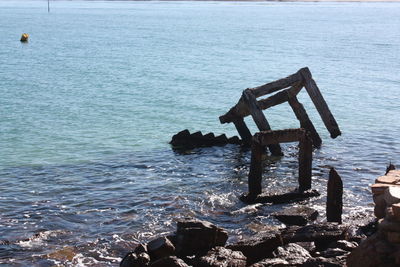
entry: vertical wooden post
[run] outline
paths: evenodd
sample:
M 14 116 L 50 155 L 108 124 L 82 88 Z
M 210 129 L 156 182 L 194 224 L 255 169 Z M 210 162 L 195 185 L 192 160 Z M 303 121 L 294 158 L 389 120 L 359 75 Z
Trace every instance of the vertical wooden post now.
M 337 136 L 342 135 L 338 125 L 329 108 L 320 91 L 312 77 L 311 73 L 308 68 L 304 68 L 301 72 L 304 80 L 304 85 L 309 95 L 321 117 L 332 138 L 336 138 Z
M 260 131 L 266 131 L 271 130 L 271 128 L 266 118 L 261 109 L 258 105 L 256 98 L 253 93 L 250 89 L 247 89 L 243 91 L 242 97 L 246 104 L 247 104 L 251 114 L 257 126 Z M 272 144 L 268 145 L 268 147 L 271 152 L 274 156 L 282 156 L 283 154 L 281 150 L 281 148 L 279 144 Z
M 302 138 L 301 136 L 301 138 L 299 144 L 299 175 L 298 179 L 299 185 L 299 191 L 302 192 L 311 189 L 312 164 L 312 141 L 307 131 Z
M 263 168 L 262 163 L 262 156 L 264 152 L 264 146 L 258 143 L 258 141 L 253 137 L 251 148 L 251 164 L 248 179 L 249 193 L 247 197 L 251 199 L 254 198 L 262 192 L 262 187 L 261 185 Z
M 244 118 L 240 117 L 236 117 L 233 121 L 234 124 L 244 144 L 250 146 L 251 144 L 252 137 L 251 133 L 246 124 L 244 121 Z
M 297 118 L 300 122 L 301 127 L 307 130 L 310 134 L 313 142 L 313 146 L 320 149 L 322 141 L 320 137 L 313 124 L 309 118 L 307 113 L 303 106 L 298 100 L 296 96 L 291 96 L 293 97 L 289 97 L 288 101 L 291 107 Z
M 342 210 L 343 204 L 342 200 L 343 190 L 343 185 L 342 180 L 334 168 L 330 168 L 329 177 L 327 188 L 327 195 L 326 210 L 327 222 L 336 222 L 340 224 L 342 223 Z

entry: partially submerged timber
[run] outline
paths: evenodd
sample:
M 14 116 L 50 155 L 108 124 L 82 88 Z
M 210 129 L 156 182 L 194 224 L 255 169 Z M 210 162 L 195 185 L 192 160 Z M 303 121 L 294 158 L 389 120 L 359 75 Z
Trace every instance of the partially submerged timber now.
M 337 123 L 311 74 L 310 69 L 306 67 L 285 78 L 268 83 L 258 87 L 245 89 L 239 101 L 225 114 L 219 117 L 221 123 L 233 123 L 241 138 L 241 142 L 236 136 L 228 139 L 223 134 L 217 138 L 211 133 L 203 136 L 200 131 L 192 134 L 185 130 L 172 137 L 171 145 L 176 146 L 185 146 L 189 148 L 216 145 L 221 145 L 229 143 L 241 144 L 251 146 L 251 163 L 248 178 L 249 193 L 241 197 L 242 201 L 249 203 L 259 202 L 264 203 L 281 203 L 299 200 L 320 195 L 317 191 L 311 190 L 312 162 L 312 149 L 321 147 L 322 141 L 303 105 L 298 101 L 297 95 L 304 87 L 315 106 L 332 138 L 337 137 L 342 134 Z M 294 191 L 279 195 L 262 195 L 261 185 L 263 169 L 263 157 L 267 147 L 273 156 L 283 156 L 280 143 L 299 142 L 299 172 L 298 177 L 299 187 Z M 300 123 L 300 128 L 296 129 L 272 130 L 263 110 L 288 102 Z M 244 117 L 251 115 L 260 132 L 252 135 L 244 120 Z M 273 95 L 261 100 L 256 99 L 273 93 Z

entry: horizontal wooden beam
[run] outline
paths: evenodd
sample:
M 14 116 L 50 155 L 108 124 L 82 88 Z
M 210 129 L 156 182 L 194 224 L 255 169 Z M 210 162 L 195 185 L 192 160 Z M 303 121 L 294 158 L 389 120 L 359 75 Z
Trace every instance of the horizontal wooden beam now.
M 303 86 L 301 82 L 299 82 L 294 85 L 288 89 L 279 92 L 265 99 L 257 101 L 259 107 L 263 110 L 267 109 L 274 106 L 284 103 L 288 101 L 289 97 L 296 96 L 302 88 Z M 232 108 L 224 115 L 219 117 L 221 123 L 228 123 L 233 122 L 238 117 L 245 117 L 251 115 L 249 109 L 244 102 L 242 97 L 237 104 Z
M 302 81 L 302 78 L 301 71 L 305 68 L 301 69 L 295 73 L 285 78 L 280 79 L 257 87 L 253 88 L 250 89 L 256 97 L 258 97 L 275 92 L 276 91 L 289 87 L 298 82 Z
M 306 134 L 306 131 L 302 128 L 299 128 L 295 129 L 278 130 L 272 131 L 264 131 L 256 133 L 253 137 L 253 141 L 254 141 L 261 145 L 278 144 L 280 143 L 295 142 L 302 140 Z

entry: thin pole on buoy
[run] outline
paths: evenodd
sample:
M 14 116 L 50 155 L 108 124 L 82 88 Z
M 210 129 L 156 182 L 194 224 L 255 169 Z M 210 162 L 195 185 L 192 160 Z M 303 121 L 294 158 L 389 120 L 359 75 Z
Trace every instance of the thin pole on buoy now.
M 50 1 L 51 0 L 48 0 L 48 14 L 50 11 L 50 3 L 49 5 Z

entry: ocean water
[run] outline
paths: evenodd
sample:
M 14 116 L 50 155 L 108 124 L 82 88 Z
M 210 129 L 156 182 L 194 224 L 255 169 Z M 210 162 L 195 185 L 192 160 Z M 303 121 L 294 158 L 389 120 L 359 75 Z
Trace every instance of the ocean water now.
M 232 124 L 220 124 L 218 118 L 237 102 L 243 89 L 284 77 L 305 66 L 309 67 L 342 131 L 342 136 L 332 140 L 306 93 L 301 91 L 299 98 L 306 108 L 323 140 L 322 148 L 314 152 L 313 186 L 321 192 L 321 197 L 304 202 L 321 211 L 320 220 L 324 220 L 325 192 L 329 167 L 336 167 L 344 182 L 345 220 L 361 219 L 372 210 L 369 186 L 391 161 L 400 165 L 400 77 L 400 3 L 299 3 L 235 2 L 135 2 L 59 1 L 51 2 L 51 12 L 47 14 L 47 2 L 0 1 L 0 265 L 9 266 L 117 266 L 124 254 L 137 244 L 174 230 L 177 219 L 188 217 L 206 219 L 227 229 L 232 242 L 273 226 L 282 226 L 269 214 L 288 205 L 255 205 L 247 207 L 237 199 L 247 188 L 250 152 L 234 145 L 175 152 L 168 144 L 173 134 L 185 129 L 237 135 Z M 264 189 L 271 192 L 286 191 L 297 185 L 297 144 L 286 144 L 282 159 L 269 158 L 265 164 Z M 289 106 L 285 104 L 265 111 L 273 130 L 299 126 Z M 27 45 L 18 41 L 23 32 L 31 34 Z M 251 119 L 245 118 L 253 133 L 257 130 Z

